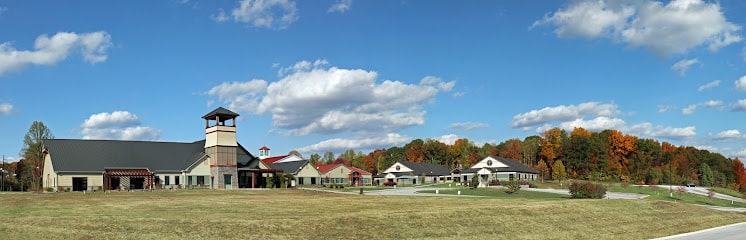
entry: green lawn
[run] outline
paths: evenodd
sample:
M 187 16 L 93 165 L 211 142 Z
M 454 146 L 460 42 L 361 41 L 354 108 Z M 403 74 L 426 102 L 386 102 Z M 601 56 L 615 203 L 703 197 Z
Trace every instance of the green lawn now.
M 735 190 L 728 188 L 716 187 L 712 187 L 708 189 L 710 189 L 718 193 L 727 195 L 739 198 L 743 198 L 745 196 L 744 193 L 739 192 Z
M 677 187 L 673 187 L 673 198 L 669 193 L 669 189 L 667 188 L 640 186 L 630 186 L 624 187 L 618 184 L 614 184 L 611 186 L 607 185 L 607 191 L 616 192 L 637 193 L 650 195 L 649 199 L 655 200 L 672 201 L 688 203 L 694 204 L 711 205 L 729 207 L 737 207 L 746 208 L 746 203 L 735 202 L 731 205 L 731 201 L 718 199 L 691 193 L 677 193 Z
M 439 190 L 439 194 L 446 194 L 457 195 L 460 190 L 462 195 L 479 196 L 501 198 L 524 199 L 560 200 L 563 199 L 569 199 L 570 197 L 566 195 L 550 193 L 521 190 L 513 194 L 509 194 L 504 191 L 506 189 L 494 188 L 479 188 L 475 189 L 467 188 L 459 189 Z M 435 190 L 426 190 L 418 192 L 427 193 L 435 193 Z
M 0 195 L 0 231 L 3 239 L 294 239 L 404 239 L 419 238 L 442 239 L 466 238 L 473 239 L 644 239 L 670 235 L 746 221 L 746 214 L 715 211 L 693 205 L 651 200 L 591 200 L 527 198 L 520 194 L 505 198 L 391 196 L 356 195 L 296 190 L 180 190 L 159 192 L 122 192 L 86 194 L 78 193 L 54 193 L 50 194 L 6 193 Z

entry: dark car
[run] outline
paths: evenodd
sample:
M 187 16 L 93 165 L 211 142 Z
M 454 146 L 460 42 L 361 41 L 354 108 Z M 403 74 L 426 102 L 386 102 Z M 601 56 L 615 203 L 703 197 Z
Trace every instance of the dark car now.
M 693 183 L 688 183 L 687 182 L 686 187 L 695 187 L 695 184 Z
M 397 183 L 392 181 L 387 181 L 386 183 L 385 181 L 383 185 L 386 186 L 393 186 L 397 185 Z

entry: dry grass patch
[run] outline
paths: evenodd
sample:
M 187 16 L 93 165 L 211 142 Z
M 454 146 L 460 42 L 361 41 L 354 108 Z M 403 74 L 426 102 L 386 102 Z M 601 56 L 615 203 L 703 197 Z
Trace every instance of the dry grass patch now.
M 193 191 L 102 193 L 84 195 L 80 193 L 32 194 L 0 194 L 0 230 L 10 239 L 253 239 L 257 238 L 326 239 L 370 238 L 375 239 L 414 238 L 543 239 L 641 239 L 663 236 L 745 221 L 746 215 L 727 212 L 720 212 L 690 205 L 659 201 L 639 200 L 572 200 L 508 199 L 452 197 L 364 196 L 293 190 L 249 191 L 224 191 L 197 190 Z

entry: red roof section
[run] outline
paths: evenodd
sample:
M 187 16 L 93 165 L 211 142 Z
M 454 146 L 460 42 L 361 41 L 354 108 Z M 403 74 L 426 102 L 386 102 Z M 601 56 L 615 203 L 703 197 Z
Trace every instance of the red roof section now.
M 266 146 L 264 146 L 259 149 L 260 150 L 272 150 Z
M 356 167 L 349 166 L 349 167 L 351 170 L 351 172 L 358 172 L 362 175 L 371 175 L 371 173 Z
M 326 173 L 335 168 L 338 166 L 343 165 L 341 164 L 326 164 L 324 165 L 320 165 L 316 166 L 316 167 L 319 172 L 323 174 Z
M 263 159 L 261 161 L 268 165 L 272 164 L 273 163 L 283 159 L 289 156 L 290 155 L 285 155 L 281 156 L 276 156 Z

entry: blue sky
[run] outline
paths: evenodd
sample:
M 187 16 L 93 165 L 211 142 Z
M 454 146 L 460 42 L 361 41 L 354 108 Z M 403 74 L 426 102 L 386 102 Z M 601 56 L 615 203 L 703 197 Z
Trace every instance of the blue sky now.
M 43 121 L 58 138 L 115 139 L 193 142 L 204 138 L 202 115 L 221 105 L 239 113 L 238 140 L 252 152 L 266 144 L 278 156 L 296 148 L 305 155 L 350 149 L 365 151 L 402 145 L 416 138 L 431 138 L 450 143 L 463 136 L 481 145 L 530 136 L 555 126 L 570 130 L 578 126 L 592 130 L 615 129 L 642 137 L 719 152 L 728 157 L 746 157 L 746 40 L 744 34 L 746 2 L 734 0 L 709 1 L 689 0 L 665 1 L 541 1 L 523 4 L 519 1 L 303 1 L 281 0 L 204 1 L 182 0 L 105 2 L 97 1 L 0 1 L 0 153 L 17 160 L 24 135 L 33 121 Z

